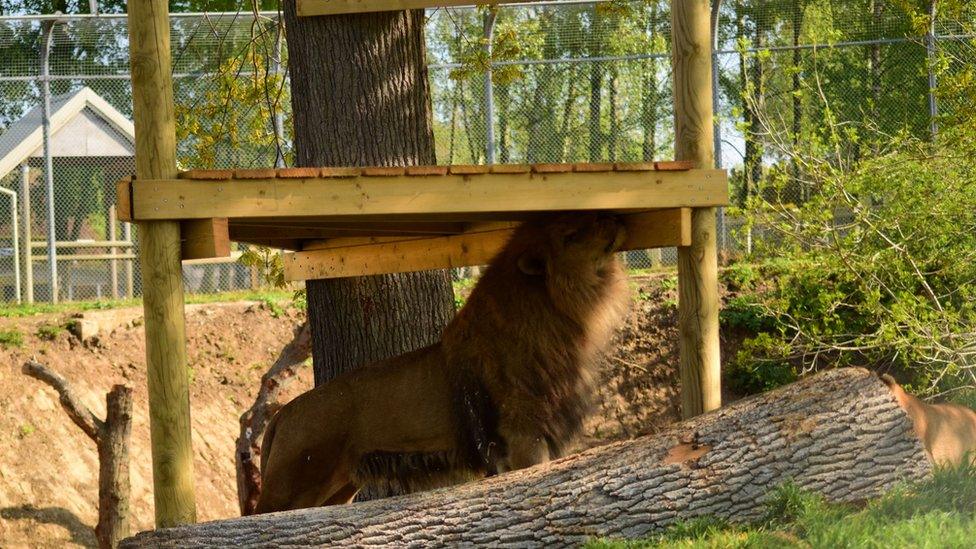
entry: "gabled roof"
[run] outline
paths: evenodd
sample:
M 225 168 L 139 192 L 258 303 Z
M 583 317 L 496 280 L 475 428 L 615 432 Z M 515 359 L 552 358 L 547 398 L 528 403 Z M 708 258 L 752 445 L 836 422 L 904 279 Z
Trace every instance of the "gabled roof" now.
M 67 94 L 52 96 L 50 116 L 53 156 L 131 156 L 134 142 L 134 127 L 132 122 L 87 86 Z M 42 121 L 42 105 L 37 105 L 0 135 L 0 179 L 33 156 L 38 156 L 43 144 Z M 100 154 L 89 149 L 104 149 L 105 153 Z

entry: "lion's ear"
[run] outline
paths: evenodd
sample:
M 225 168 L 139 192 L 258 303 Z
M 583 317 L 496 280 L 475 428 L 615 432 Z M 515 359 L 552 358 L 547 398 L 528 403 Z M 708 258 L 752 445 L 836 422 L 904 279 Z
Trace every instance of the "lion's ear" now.
M 544 274 L 545 270 L 545 263 L 539 256 L 529 253 L 523 253 L 519 258 L 517 263 L 520 270 L 527 275 L 536 276 Z

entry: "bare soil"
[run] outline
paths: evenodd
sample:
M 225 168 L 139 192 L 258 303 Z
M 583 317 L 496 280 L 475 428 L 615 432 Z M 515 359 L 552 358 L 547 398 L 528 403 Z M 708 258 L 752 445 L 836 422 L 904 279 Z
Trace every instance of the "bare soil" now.
M 67 377 L 97 416 L 105 414 L 104 396 L 114 383 L 126 383 L 134 388 L 134 411 L 131 447 L 131 520 L 133 532 L 153 527 L 153 510 L 143 327 L 127 325 L 85 344 L 65 330 L 49 341 L 38 336 L 39 327 L 65 324 L 69 315 L 42 315 L 18 319 L 0 319 L 0 330 L 18 329 L 25 337 L 21 348 L 0 349 L 0 547 L 40 547 L 95 546 L 93 527 L 97 518 L 97 456 L 95 445 L 66 417 L 52 388 L 21 374 L 21 364 L 32 356 Z M 273 310 L 261 303 L 239 302 L 207 305 L 187 315 L 197 510 L 200 521 L 238 516 L 233 450 L 240 415 L 252 402 L 262 374 L 303 319 L 303 313 L 295 309 Z M 677 293 L 667 277 L 634 278 L 635 301 L 630 316 L 616 335 L 612 353 L 607 357 L 598 408 L 588 425 L 584 445 L 591 446 L 656 431 L 680 418 L 678 391 Z M 312 386 L 311 368 L 305 368 L 285 397 L 289 399 Z

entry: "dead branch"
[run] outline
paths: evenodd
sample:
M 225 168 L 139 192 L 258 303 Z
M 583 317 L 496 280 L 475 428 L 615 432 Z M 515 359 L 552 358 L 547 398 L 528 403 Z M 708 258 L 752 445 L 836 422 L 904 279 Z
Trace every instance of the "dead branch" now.
M 84 405 L 64 378 L 44 365 L 34 360 L 25 361 L 22 369 L 23 373 L 48 384 L 59 394 L 60 403 L 67 414 L 72 420 L 89 438 L 98 443 L 105 424 L 100 420 Z

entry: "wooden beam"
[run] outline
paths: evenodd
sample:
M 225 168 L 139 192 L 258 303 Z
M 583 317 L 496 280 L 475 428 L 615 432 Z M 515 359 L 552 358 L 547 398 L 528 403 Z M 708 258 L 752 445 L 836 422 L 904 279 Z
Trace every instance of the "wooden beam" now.
M 567 210 L 613 210 L 712 206 L 728 204 L 727 176 L 723 170 L 709 170 L 613 172 L 598 173 L 580 172 L 368 177 L 289 179 L 244 179 L 217 181 L 176 179 L 156 180 L 137 179 L 132 184 L 134 216 L 140 220 L 227 218 L 273 218 L 281 216 L 339 216 L 460 214 L 492 212 L 521 212 Z
M 289 281 L 406 272 L 486 264 L 499 252 L 514 232 L 514 227 L 488 225 L 462 234 L 431 238 L 417 237 L 374 239 L 346 239 L 337 247 L 328 247 L 328 243 L 318 243 L 315 248 L 284 255 L 285 279 Z M 691 243 L 691 209 L 681 208 L 623 215 L 628 231 L 628 237 L 622 249 L 626 250 L 673 246 L 686 246 Z
M 475 4 L 470 0 L 297 0 L 297 13 L 299 17 L 341 14 L 392 11 L 399 11 L 439 7 L 446 7 L 469 6 Z M 478 5 L 488 5 L 512 3 L 520 0 L 495 0 L 488 2 L 477 2 Z
M 250 235 L 261 231 L 265 235 L 281 235 L 285 234 L 298 238 L 327 238 L 352 235 L 363 236 L 404 235 L 419 235 L 438 236 L 463 233 L 466 225 L 460 222 L 389 222 L 375 221 L 370 223 L 349 221 L 345 222 L 325 221 L 306 218 L 295 218 L 290 220 L 266 219 L 244 221 L 235 219 L 230 228 L 232 235 Z
M 181 257 L 185 260 L 189 259 L 220 258 L 227 257 L 230 253 L 230 238 L 227 218 L 209 218 L 196 220 L 181 221 Z
M 153 489 L 156 526 L 161 528 L 196 522 L 194 491 L 189 398 L 182 272 L 180 260 L 180 224 L 169 220 L 139 223 L 139 253 L 141 262 L 153 475 Z M 173 95 L 168 4 L 167 0 L 143 0 L 128 3 L 128 19 L 137 177 L 141 179 L 171 180 L 177 177 L 175 122 Z
M 126 178 L 116 182 L 116 202 L 117 214 L 119 221 L 129 222 L 133 222 L 132 201 L 132 178 Z
M 714 207 L 700 207 L 693 210 L 691 223 L 692 245 L 678 248 L 680 367 L 683 415 L 687 418 L 721 407 L 718 275 L 717 264 L 716 211 Z M 687 0 L 672 3 L 672 31 L 675 137 L 675 159 L 692 161 L 700 168 L 710 168 L 714 165 L 710 4 L 709 0 Z

